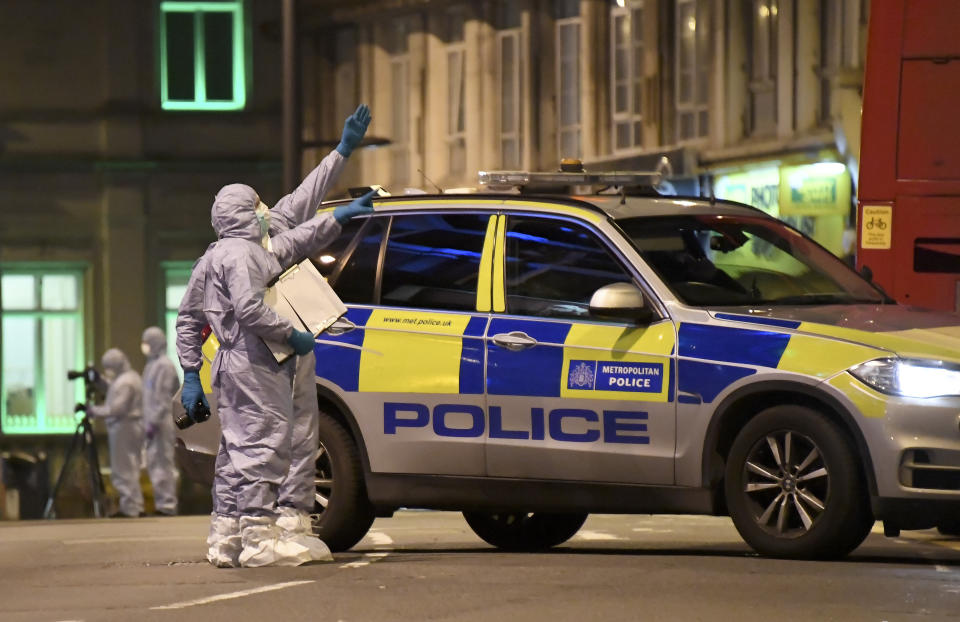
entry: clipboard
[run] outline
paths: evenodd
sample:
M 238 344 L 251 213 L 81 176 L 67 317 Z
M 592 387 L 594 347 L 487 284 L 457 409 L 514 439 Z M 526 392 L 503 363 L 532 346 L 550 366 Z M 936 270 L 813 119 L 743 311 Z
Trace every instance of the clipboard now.
M 267 290 L 263 300 L 279 315 L 291 321 L 296 329 L 309 332 L 315 337 L 324 331 L 346 313 L 347 309 L 331 287 L 309 259 L 305 259 L 281 274 Z M 293 349 L 287 343 L 263 340 L 278 363 L 282 363 L 294 355 Z

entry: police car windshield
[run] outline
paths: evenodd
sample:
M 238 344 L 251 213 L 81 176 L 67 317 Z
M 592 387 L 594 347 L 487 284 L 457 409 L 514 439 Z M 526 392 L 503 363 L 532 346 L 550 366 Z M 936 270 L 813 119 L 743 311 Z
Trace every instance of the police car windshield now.
M 866 304 L 882 304 L 888 301 L 885 296 L 836 257 L 798 232 L 775 220 L 752 216 L 702 214 L 696 215 L 633 217 L 617 221 L 645 260 L 658 274 L 682 302 L 694 306 Z

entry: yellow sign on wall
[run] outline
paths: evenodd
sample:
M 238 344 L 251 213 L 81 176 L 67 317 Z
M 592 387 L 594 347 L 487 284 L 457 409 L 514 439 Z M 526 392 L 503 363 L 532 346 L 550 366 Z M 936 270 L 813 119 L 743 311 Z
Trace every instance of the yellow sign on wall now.
M 795 166 L 773 166 L 769 163 L 739 172 L 717 176 L 715 180 L 715 193 L 717 197 L 742 202 L 758 208 L 770 215 L 781 219 L 813 238 L 837 256 L 842 256 L 851 250 L 844 245 L 844 234 L 851 209 L 851 177 L 844 164 L 837 162 L 818 162 Z
M 784 167 L 780 168 L 779 208 L 781 216 L 818 216 L 831 215 L 844 216 L 848 214 L 851 208 L 851 179 L 844 164 L 835 162 L 821 162 L 807 165 Z
M 863 205 L 861 228 L 861 249 L 890 249 L 892 236 L 892 206 L 886 205 Z
M 740 202 L 757 208 L 774 217 L 778 217 L 780 213 L 778 204 L 780 179 L 779 169 L 775 166 L 764 166 L 742 172 L 717 176 L 715 183 L 715 197 Z

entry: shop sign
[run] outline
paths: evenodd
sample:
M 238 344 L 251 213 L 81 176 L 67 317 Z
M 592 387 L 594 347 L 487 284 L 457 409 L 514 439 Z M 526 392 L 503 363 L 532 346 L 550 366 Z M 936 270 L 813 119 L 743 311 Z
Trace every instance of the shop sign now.
M 804 216 L 847 215 L 851 207 L 851 185 L 850 176 L 844 164 L 835 162 L 822 162 L 807 165 L 783 167 L 780 170 L 779 207 L 781 216 Z
M 778 217 L 779 213 L 778 203 L 780 183 L 780 172 L 777 166 L 767 166 L 738 173 L 716 176 L 714 192 L 716 197 L 739 202 L 759 208 L 771 216 Z

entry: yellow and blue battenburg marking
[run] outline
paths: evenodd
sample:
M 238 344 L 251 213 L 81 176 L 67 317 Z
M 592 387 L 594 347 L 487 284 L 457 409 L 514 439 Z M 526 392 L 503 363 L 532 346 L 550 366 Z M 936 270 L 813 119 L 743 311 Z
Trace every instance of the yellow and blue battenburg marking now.
M 942 357 L 948 354 L 957 355 L 948 346 L 921 344 L 905 335 L 908 331 L 873 332 L 814 323 L 717 313 L 716 318 L 752 323 L 787 330 L 781 331 L 683 323 L 679 329 L 679 402 L 696 403 L 697 399 L 683 393 L 699 395 L 702 401 L 710 402 L 729 385 L 764 368 L 774 369 L 825 380 L 852 399 L 866 417 L 881 417 L 885 412 L 886 398 L 841 372 L 877 357 L 923 350 L 919 355 Z
M 560 379 L 560 396 L 607 400 L 662 402 L 672 401 L 674 376 L 671 359 L 676 340 L 671 322 L 661 322 L 650 326 L 626 328 L 621 326 L 581 323 L 572 324 L 564 343 L 564 359 Z
M 676 386 L 679 403 L 711 403 L 731 385 L 766 368 L 822 378 L 860 403 L 866 416 L 881 416 L 883 397 L 858 390 L 859 383 L 835 378 L 839 372 L 888 352 L 876 346 L 806 334 L 799 323 L 776 320 L 753 321 L 756 328 L 682 322 L 676 334 L 669 320 L 645 327 L 627 328 L 596 323 L 491 317 L 482 313 L 422 312 L 409 310 L 349 308 L 347 316 L 359 329 L 337 336 L 326 335 L 317 347 L 317 375 L 339 385 L 344 391 L 439 394 L 488 394 L 492 396 L 563 397 L 625 401 L 672 402 Z M 536 340 L 537 346 L 513 352 L 484 339 L 485 335 L 522 332 Z M 896 334 L 876 335 L 877 339 L 897 339 Z M 850 337 L 865 337 L 861 331 L 851 331 Z
M 483 394 L 517 396 L 572 397 L 606 400 L 671 402 L 675 377 L 671 356 L 676 346 L 672 325 L 667 321 L 648 327 L 627 328 L 607 325 L 488 317 L 484 314 L 422 312 L 409 310 L 349 308 L 346 317 L 359 328 L 340 336 L 325 334 L 316 348 L 316 374 L 348 391 L 387 393 L 458 394 Z M 523 331 L 538 341 L 537 347 L 517 352 L 504 349 L 488 341 L 485 354 L 484 335 L 514 332 Z
M 483 394 L 483 337 L 488 319 L 486 315 L 383 309 L 348 308 L 346 318 L 358 326 L 356 330 L 337 336 L 325 334 L 316 348 L 316 374 L 338 385 L 345 391 L 396 393 Z
M 755 367 L 767 367 L 776 368 L 790 339 L 789 333 L 700 324 L 682 323 L 678 331 L 678 349 L 679 403 L 712 402 L 725 388 L 740 379 L 756 373 Z M 700 399 L 692 398 L 689 394 L 698 395 Z

